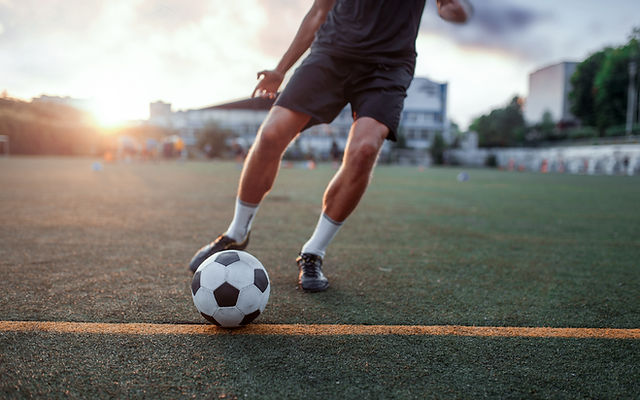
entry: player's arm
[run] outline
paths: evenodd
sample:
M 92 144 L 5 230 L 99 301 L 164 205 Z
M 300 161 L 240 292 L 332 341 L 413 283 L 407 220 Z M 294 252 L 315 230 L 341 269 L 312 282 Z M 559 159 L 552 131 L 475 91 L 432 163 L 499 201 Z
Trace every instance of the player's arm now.
M 473 11 L 473 9 L 470 2 L 466 0 L 437 0 L 438 12 L 441 18 L 447 21 L 457 23 L 465 23 L 470 17 Z
M 258 96 L 263 97 L 273 98 L 282 82 L 286 73 L 304 53 L 311 45 L 315 37 L 315 34 L 324 22 L 327 15 L 335 3 L 335 0 L 315 0 L 312 6 L 302 21 L 300 26 L 294 38 L 289 47 L 279 62 L 275 69 L 260 71 L 258 74 L 259 81 L 253 92 L 252 97 Z

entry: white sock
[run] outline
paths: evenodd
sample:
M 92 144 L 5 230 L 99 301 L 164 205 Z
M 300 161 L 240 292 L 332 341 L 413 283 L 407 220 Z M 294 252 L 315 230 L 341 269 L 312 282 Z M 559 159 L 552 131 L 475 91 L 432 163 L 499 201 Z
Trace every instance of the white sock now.
M 243 202 L 237 197 L 236 201 L 234 217 L 225 234 L 227 236 L 233 239 L 237 242 L 241 242 L 244 241 L 251 228 L 254 217 L 258 210 L 259 204 L 251 204 Z
M 314 254 L 323 258 L 325 256 L 326 248 L 335 236 L 343 223 L 334 221 L 322 212 L 312 237 L 304 244 L 301 252 Z

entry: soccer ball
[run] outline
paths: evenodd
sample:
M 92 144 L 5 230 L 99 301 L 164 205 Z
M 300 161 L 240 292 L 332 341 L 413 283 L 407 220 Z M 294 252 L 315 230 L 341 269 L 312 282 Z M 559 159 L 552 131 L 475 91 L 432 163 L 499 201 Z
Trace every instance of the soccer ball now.
M 212 323 L 225 328 L 239 327 L 248 324 L 260 315 L 265 309 L 270 293 L 270 282 L 266 270 L 259 260 L 247 252 L 234 250 L 226 250 L 215 254 L 205 260 L 197 269 L 192 279 L 191 290 L 194 304 L 203 317 Z

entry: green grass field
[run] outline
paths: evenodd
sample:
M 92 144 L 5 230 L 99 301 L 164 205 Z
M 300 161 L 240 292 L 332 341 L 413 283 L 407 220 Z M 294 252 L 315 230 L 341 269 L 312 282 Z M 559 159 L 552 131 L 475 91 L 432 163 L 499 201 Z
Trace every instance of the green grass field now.
M 269 270 L 272 288 L 269 304 L 258 324 L 453 325 L 545 327 L 640 328 L 640 181 L 637 177 L 549 175 L 469 169 L 470 181 L 458 182 L 455 177 L 462 169 L 379 166 L 364 200 L 341 230 L 325 258 L 325 270 L 332 287 L 325 293 L 305 294 L 296 289 L 297 268 L 293 259 L 316 225 L 324 187 L 335 171 L 325 164 L 314 170 L 284 169 L 256 217 L 249 249 Z M 640 398 L 640 340 L 438 336 L 135 335 L 0 331 L 0 398 L 40 397 L 139 398 L 417 398 Z M 0 321 L 84 321 L 89 322 L 195 324 L 205 323 L 192 304 L 186 265 L 195 250 L 225 230 L 232 215 L 239 168 L 234 163 L 210 162 L 107 163 L 103 171 L 92 171 L 92 158 L 0 158 Z

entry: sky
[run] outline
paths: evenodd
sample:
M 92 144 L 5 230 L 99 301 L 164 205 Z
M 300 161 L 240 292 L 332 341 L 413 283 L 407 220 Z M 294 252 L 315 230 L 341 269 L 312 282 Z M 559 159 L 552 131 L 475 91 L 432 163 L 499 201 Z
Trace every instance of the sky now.
M 106 122 L 124 119 L 144 119 L 148 117 L 149 102 L 160 100 L 171 103 L 174 110 L 199 108 L 247 97 L 253 92 L 257 71 L 273 68 L 286 49 L 312 2 L 298 0 L 0 0 L 0 89 L 12 97 L 29 100 L 42 94 L 87 99 L 100 119 Z M 449 84 L 449 117 L 464 128 L 476 117 L 506 103 L 515 95 L 527 96 L 528 75 L 539 68 L 562 61 L 580 61 L 606 46 L 618 46 L 626 42 L 634 26 L 640 28 L 640 0 L 611 0 L 607 2 L 592 0 L 472 0 L 475 11 L 472 19 L 465 25 L 450 24 L 438 19 L 434 0 L 429 0 L 425 9 L 416 45 L 418 56 L 415 74 Z

